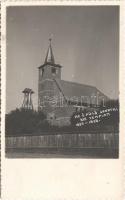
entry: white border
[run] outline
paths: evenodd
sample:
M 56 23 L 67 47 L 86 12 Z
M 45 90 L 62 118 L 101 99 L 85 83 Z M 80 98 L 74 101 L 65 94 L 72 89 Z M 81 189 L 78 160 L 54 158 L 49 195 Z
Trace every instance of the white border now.
M 124 187 L 124 166 L 125 162 L 124 159 L 125 144 L 124 146 L 125 138 L 124 134 L 125 130 L 124 120 L 125 118 L 125 52 L 125 1 L 115 0 L 94 0 L 86 0 L 82 1 L 72 0 L 62 1 L 57 0 L 53 1 L 49 0 L 42 1 L 32 0 L 22 1 L 12 0 L 8 1 L 4 0 L 6 1 L 2 1 L 2 8 L 1 6 L 2 16 L 1 22 L 2 28 L 1 36 L 2 54 L 1 67 L 2 80 L 2 107 L 1 138 L 2 180 L 2 199 L 7 200 L 19 200 L 35 200 L 39 199 L 44 200 L 89 200 L 93 199 L 100 200 L 106 199 L 117 200 L 123 199 Z M 43 5 L 41 6 L 50 5 L 52 6 L 57 5 L 62 6 L 72 5 L 76 6 L 105 5 L 120 5 L 120 66 L 120 83 L 119 81 L 120 89 L 120 155 L 119 159 L 49 159 L 5 159 L 5 139 L 4 126 L 5 124 L 4 119 L 6 99 L 5 91 L 6 85 L 5 77 L 6 71 L 6 7 L 9 6 L 31 6 L 29 5 L 36 6 Z M 74 179 L 78 185 L 76 189 Z M 108 186 L 105 181 L 109 182 Z M 94 173 L 91 172 L 94 170 Z M 85 185 L 88 184 L 88 187 Z

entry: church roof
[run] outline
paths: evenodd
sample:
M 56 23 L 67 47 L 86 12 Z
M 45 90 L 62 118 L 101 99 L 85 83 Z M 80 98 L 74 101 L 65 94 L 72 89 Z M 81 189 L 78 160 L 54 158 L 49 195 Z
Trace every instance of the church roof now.
M 45 62 L 45 64 L 49 63 L 54 64 L 55 62 L 55 61 L 52 48 L 51 43 L 51 37 L 49 40 L 50 42 L 47 52 L 45 60 L 44 64 Z
M 73 98 L 75 102 L 75 97 L 79 99 L 80 102 L 81 100 L 82 95 L 84 97 L 89 97 L 99 94 L 97 95 L 102 96 L 106 99 L 104 100 L 108 100 L 108 97 L 105 95 L 95 87 L 93 86 L 82 84 L 79 83 L 66 81 L 62 80 L 54 79 L 57 85 L 60 90 L 60 91 L 66 100 L 71 99 L 71 97 L 73 101 Z

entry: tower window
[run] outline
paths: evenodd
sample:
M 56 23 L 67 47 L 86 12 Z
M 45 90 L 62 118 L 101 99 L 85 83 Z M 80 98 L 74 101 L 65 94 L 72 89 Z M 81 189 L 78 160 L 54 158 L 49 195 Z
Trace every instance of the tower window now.
M 52 68 L 52 73 L 55 74 L 56 74 L 56 68 Z

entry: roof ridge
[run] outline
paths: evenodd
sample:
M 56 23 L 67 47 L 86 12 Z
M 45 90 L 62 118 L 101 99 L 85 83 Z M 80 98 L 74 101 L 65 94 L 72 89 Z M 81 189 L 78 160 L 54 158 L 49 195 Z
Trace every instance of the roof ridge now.
M 96 89 L 98 88 L 96 86 L 92 86 L 87 84 L 75 82 L 64 80 L 60 80 L 66 82 L 73 84 L 84 85 L 85 86 L 92 87 Z

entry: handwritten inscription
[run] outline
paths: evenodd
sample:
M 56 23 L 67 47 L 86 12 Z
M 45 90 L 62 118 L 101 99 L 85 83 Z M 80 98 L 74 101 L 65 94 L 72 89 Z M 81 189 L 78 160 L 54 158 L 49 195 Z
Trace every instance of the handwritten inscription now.
M 76 126 L 79 127 L 85 125 L 98 123 L 102 121 L 102 119 L 106 119 L 111 117 L 112 113 L 117 112 L 118 112 L 118 108 L 107 108 L 109 109 L 105 109 L 97 111 L 82 113 L 84 112 L 75 115 L 74 117 L 76 120 Z

